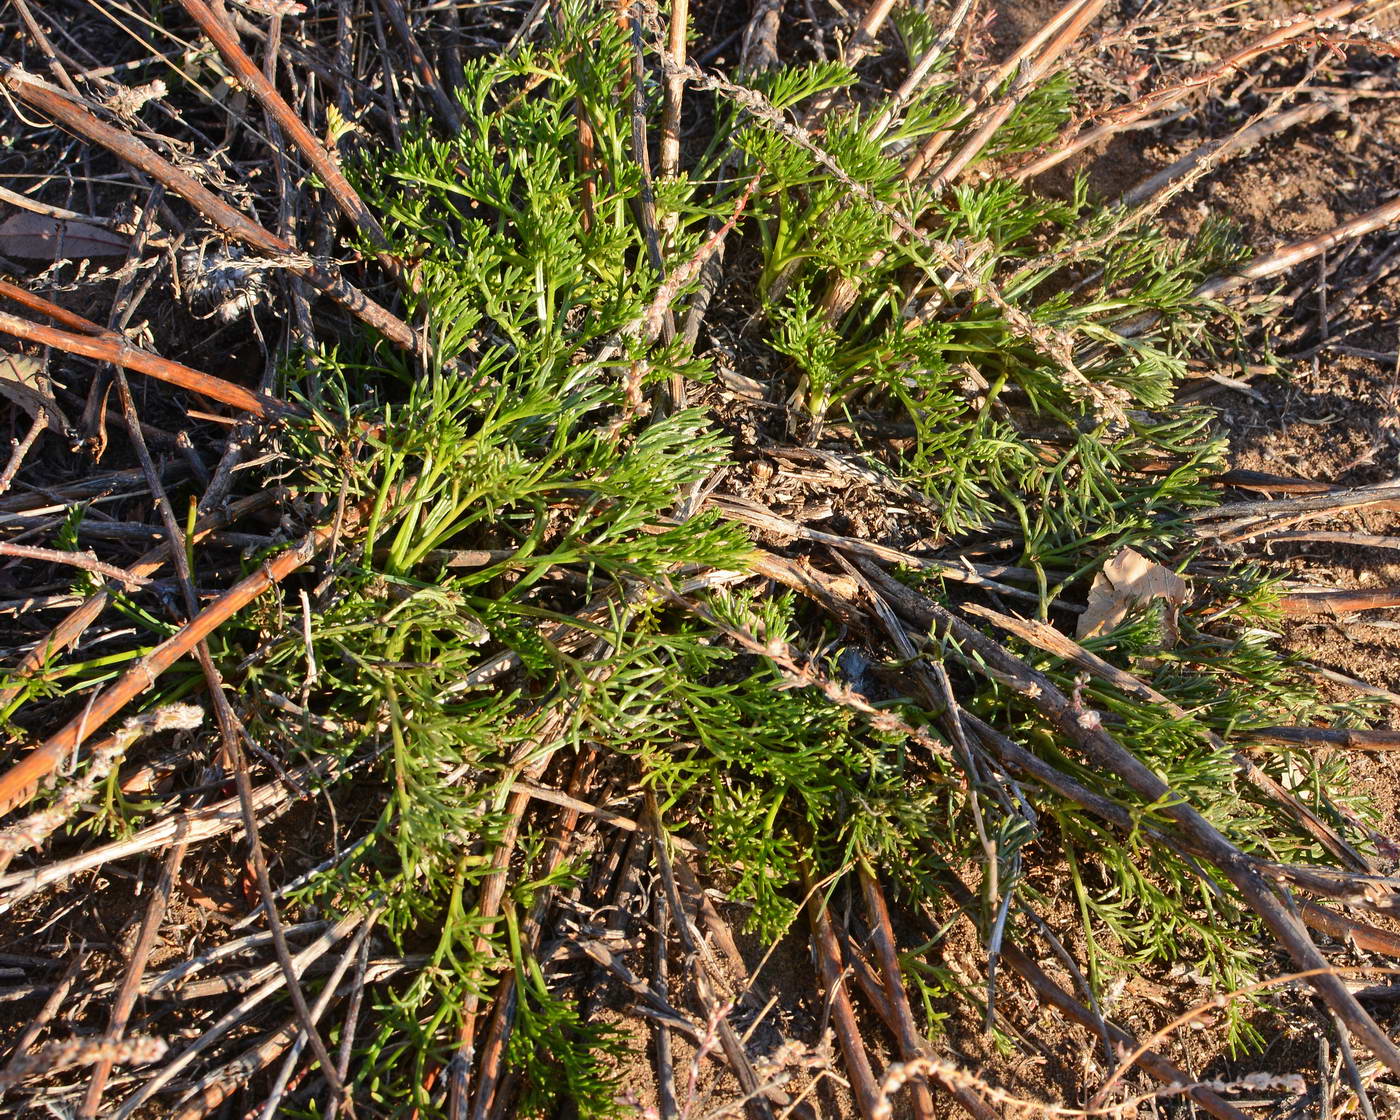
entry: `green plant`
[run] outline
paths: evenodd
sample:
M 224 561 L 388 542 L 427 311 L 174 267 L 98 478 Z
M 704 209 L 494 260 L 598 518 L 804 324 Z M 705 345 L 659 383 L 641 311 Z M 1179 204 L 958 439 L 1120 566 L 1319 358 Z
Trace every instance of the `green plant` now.
M 668 378 L 705 379 L 706 364 L 640 330 L 661 287 L 633 208 L 644 188 L 621 98 L 634 44 L 616 22 L 566 10 L 550 47 L 470 63 L 461 97 L 468 125 L 451 138 L 420 128 L 389 159 L 364 163 L 358 180 L 382 216 L 395 255 L 412 262 L 413 310 L 435 339 L 433 368 L 414 371 L 381 347 L 321 352 L 314 363 L 322 394 L 312 422 L 290 433 L 288 466 L 326 501 L 373 500 L 368 532 L 312 621 L 317 678 L 307 704 L 354 733 L 339 749 L 379 752 L 386 796 L 362 846 L 304 890 L 305 899 L 383 899 L 386 927 L 405 952 L 433 928 L 428 967 L 381 1008 L 363 1068 L 382 1109 L 439 1109 L 430 1071 L 449 1062 L 458 1008 L 512 972 L 518 1013 L 508 1056 L 531 1085 L 522 1108 L 538 1110 L 563 1091 L 591 1114 L 609 1113 L 618 1040 L 595 1033 L 560 996 L 507 902 L 501 919 L 476 911 L 511 823 L 504 813 L 512 780 L 578 750 L 632 760 L 668 822 L 702 832 L 716 872 L 761 939 L 778 939 L 799 915 L 803 870 L 838 879 L 862 859 L 913 902 L 938 900 L 945 869 L 993 849 L 1002 872 L 979 923 L 988 936 L 1022 903 L 1046 902 L 1021 869 L 1058 860 L 1074 886 L 1096 987 L 1127 965 L 1191 959 L 1209 983 L 1233 989 L 1257 973 L 1256 922 L 1225 882 L 1151 839 L 1169 827 L 1159 808 L 1063 752 L 1041 717 L 995 683 L 975 686 L 960 701 L 1131 812 L 1141 831 L 1125 838 L 1049 791 L 1026 789 L 1040 817 L 964 784 L 951 757 L 915 758 L 904 740 L 789 679 L 654 593 L 694 572 L 744 565 L 745 541 L 709 514 L 674 518 L 675 504 L 725 461 L 725 445 L 699 409 L 649 417 L 645 398 Z M 657 193 L 674 263 L 700 248 L 702 221 L 725 212 L 726 192 L 701 189 L 732 143 L 759 180 L 752 211 L 763 259 L 758 303 L 809 420 L 843 419 L 895 474 L 936 503 L 935 535 L 953 541 L 987 529 L 1011 532 L 1046 619 L 1085 574 L 1126 543 L 1167 553 L 1177 545 L 1174 512 L 1214 501 L 1204 482 L 1221 457 L 1205 411 L 1172 408 L 1172 392 L 1221 307 L 1191 295 L 1201 277 L 1238 259 L 1238 249 L 1214 229 L 1184 247 L 1152 234 L 1095 242 L 1117 216 L 1090 203 L 1083 181 L 1062 201 L 996 182 L 933 194 L 903 185 L 894 151 L 957 120 L 955 91 L 936 82 L 879 136 L 866 109 L 828 115 L 821 159 L 742 105 L 729 111 L 700 167 Z M 1324 854 L 1239 783 L 1208 735 L 1323 713 L 1249 628 L 1199 630 L 1188 613 L 1181 645 L 1164 651 L 1155 619 L 1136 616 L 1095 647 L 1187 709 L 1177 718 L 1030 651 L 1029 658 L 1112 719 L 1115 733 L 1242 849 L 1303 862 Z M 717 619 L 764 642 L 823 644 L 832 633 L 791 599 L 720 590 L 700 595 Z M 1066 85 L 1042 86 L 1007 123 L 985 158 L 1035 145 L 1066 118 Z M 853 80 L 840 66 L 775 70 L 758 86 L 769 107 L 788 112 Z M 308 651 L 295 628 L 282 626 L 249 674 L 264 689 L 295 692 Z M 914 967 L 929 1031 L 962 989 L 934 963 Z M 1318 770 L 1281 755 L 1269 764 L 1288 786 L 1334 820 Z M 951 276 L 887 212 L 963 251 L 971 275 Z M 911 424 L 914 439 L 893 458 L 881 446 L 881 424 Z M 530 1080 L 543 1047 L 566 1063 L 562 1084 Z M 924 727 L 939 713 L 902 695 L 885 706 Z M 473 683 L 486 665 L 516 665 L 506 688 Z M 823 294 L 845 279 L 857 296 L 834 316 Z M 1233 1005 L 1230 1037 L 1252 1043 L 1247 1004 Z M 1080 381 L 1067 378 L 1050 338 L 1069 346 Z M 1046 334 L 1029 338 L 999 300 Z M 581 154 L 576 120 L 587 119 L 593 148 Z M 816 663 L 833 680 L 844 674 L 835 655 Z M 478 567 L 457 568 L 452 557 L 475 549 Z M 679 312 L 686 285 L 662 296 Z
M 1258 572 L 1241 571 L 1183 607 L 1176 642 L 1159 604 L 1143 607 L 1085 646 L 1166 702 L 1027 644 L 1011 644 L 1174 792 L 1149 798 L 1122 775 L 1070 750 L 1061 727 L 975 650 L 945 633 L 913 633 L 867 602 L 876 597 L 854 565 L 816 582 L 818 605 L 745 582 L 756 570 L 754 544 L 702 500 L 714 487 L 737 482 L 733 443 L 704 397 L 711 363 L 659 325 L 687 309 L 714 228 L 744 213 L 734 238 L 758 277 L 733 328 L 744 355 L 774 370 L 774 429 L 810 448 L 840 428 L 838 457 L 864 456 L 904 495 L 891 536 L 977 557 L 993 589 L 1063 626 L 1083 598 L 1086 578 L 1127 544 L 1181 568 L 1196 547 L 1179 516 L 1217 500 L 1207 483 L 1223 454 L 1207 410 L 1174 403 L 1189 360 L 1223 350 L 1221 304 L 1198 295 L 1201 280 L 1242 258 L 1227 229 L 1210 225 L 1187 245 L 1092 202 L 1084 179 L 1064 199 L 993 178 L 938 189 L 905 181 L 908 147 L 946 133 L 946 150 L 972 138 L 978 124 L 956 75 L 936 67 L 923 90 L 891 114 L 862 103 L 855 73 L 834 64 L 783 68 L 755 77 L 752 89 L 715 80 L 712 135 L 688 173 L 653 182 L 635 140 L 658 116 L 660 91 L 632 85 L 659 53 L 640 17 L 629 28 L 578 0 L 554 6 L 544 45 L 469 61 L 457 92 L 465 124 L 453 135 L 419 124 L 394 151 L 368 151 L 350 169 L 388 244 L 356 243 L 400 268 L 407 315 L 430 341 L 424 361 L 356 334 L 298 355 L 283 372 L 306 412 L 283 420 L 266 471 L 297 490 L 294 510 L 308 524 L 357 510 L 356 528 L 293 597 L 261 600 L 211 642 L 225 677 L 246 697 L 245 728 L 343 806 L 348 842 L 290 892 L 293 904 L 336 914 L 372 912 L 397 957 L 422 963 L 371 995 L 374 1023 L 357 1038 L 355 1094 L 380 1115 L 438 1116 L 446 1112 L 487 1007 L 510 1032 L 500 1052 L 519 1082 L 518 1110 L 547 1116 L 567 1098 L 581 1116 L 623 1113 L 617 1080 L 626 1038 L 587 1020 L 529 913 L 579 882 L 572 859 L 551 862 L 549 820 L 530 808 L 531 784 L 603 765 L 656 798 L 656 822 L 703 843 L 711 874 L 747 910 L 749 932 L 766 943 L 795 927 L 809 889 L 835 899 L 860 877 L 881 882 L 917 917 L 965 904 L 993 954 L 1004 938 L 1030 934 L 1048 876 L 1074 900 L 1096 997 L 1126 968 L 1193 961 L 1203 980 L 1221 990 L 1259 973 L 1261 922 L 1221 868 L 1187 848 L 1170 810 L 1191 805 L 1246 857 L 1299 865 L 1331 858 L 1220 746 L 1240 731 L 1366 713 L 1321 702 L 1261 630 L 1271 590 Z M 935 1034 L 965 1004 L 993 1020 L 994 1001 L 938 957 L 943 932 L 903 951 L 903 978 L 914 985 L 919 1029 Z M 1340 763 L 1278 751 L 1257 767 L 1337 832 L 1363 844 L 1366 808 L 1337 792 Z M 128 598 L 115 603 L 142 634 L 132 648 L 26 677 L 3 715 L 70 687 L 87 686 L 169 634 L 169 624 Z M 1046 80 L 1024 93 L 973 167 L 1029 150 L 1056 134 L 1069 113 L 1068 79 Z M 1118 815 L 975 750 L 963 714 L 981 719 Z M 910 570 L 898 578 L 938 606 L 957 610 L 969 584 Z M 120 826 L 148 809 L 109 784 L 91 824 Z M 1240 1046 L 1257 1043 L 1250 1005 L 1231 1004 L 1228 1034 Z M 927 17 L 908 13 L 900 28 L 911 55 L 933 40 Z M 980 891 L 970 903 L 952 886 L 956 871 L 981 867 Z M 195 687 L 193 672 L 166 682 L 162 699 Z M 691 407 L 671 407 L 663 387 L 688 388 Z M 829 94 L 819 133 L 800 122 Z

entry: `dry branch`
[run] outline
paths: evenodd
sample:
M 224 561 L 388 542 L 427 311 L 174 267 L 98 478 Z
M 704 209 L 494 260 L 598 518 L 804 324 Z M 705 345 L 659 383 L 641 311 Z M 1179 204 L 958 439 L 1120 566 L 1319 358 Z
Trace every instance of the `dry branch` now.
M 33 1053 L 18 1058 L 0 1073 L 0 1094 L 29 1078 L 57 1073 L 73 1067 L 107 1061 L 117 1064 L 145 1064 L 158 1061 L 165 1055 L 167 1047 L 163 1040 L 149 1037 L 137 1037 L 120 1041 L 79 1037 L 48 1043 Z
M 380 248 L 388 247 L 384 234 L 377 220 L 341 172 L 338 164 L 325 147 L 281 96 L 275 86 L 251 60 L 232 33 L 205 0 L 180 0 L 181 5 L 215 46 L 241 85 L 250 92 L 301 152 L 343 213 Z
M 1055 656 L 1064 658 L 1129 695 L 1159 706 L 1174 718 L 1187 719 L 1191 714 L 1166 696 L 1132 675 L 1097 656 L 1049 625 L 1032 620 L 1010 617 L 975 603 L 962 608 L 968 613 L 986 620 L 1026 642 Z M 1267 774 L 1244 753 L 1232 749 L 1219 735 L 1203 728 L 1207 740 L 1218 752 L 1229 752 L 1235 765 L 1253 784 L 1278 803 L 1337 858 L 1359 869 L 1370 869 L 1369 861 L 1296 796 Z
M 1400 606 L 1400 586 L 1373 590 L 1336 590 L 1301 592 L 1280 596 L 1276 606 L 1287 617 L 1312 617 L 1317 616 L 1342 617 L 1361 611 Z
M 0 85 L 28 104 L 89 141 L 99 144 L 173 191 L 231 237 L 270 257 L 284 260 L 290 270 L 336 301 L 399 348 L 426 355 L 426 342 L 407 324 L 345 280 L 337 267 L 296 258 L 294 246 L 258 224 L 128 133 L 103 122 L 83 106 L 44 85 L 12 63 L 0 62 Z
M 971 671 L 988 676 L 1018 693 L 1024 702 L 1046 719 L 1090 764 L 1124 781 L 1136 794 L 1155 805 L 1176 825 L 1185 844 L 1218 867 L 1304 970 L 1326 969 L 1326 963 L 1297 917 L 1284 905 L 1253 863 L 1174 790 L 1104 729 L 1100 715 L 1065 696 L 1051 679 L 1011 655 L 1005 648 L 924 596 L 896 582 L 871 564 L 861 566 L 891 599 L 895 609 L 923 629 L 955 639 L 959 660 Z M 1400 1050 L 1333 974 L 1323 971 L 1309 976 L 1318 993 L 1387 1068 L 1400 1074 Z
M 203 711 L 194 705 L 172 704 L 132 718 L 118 731 L 92 750 L 89 765 L 82 775 L 63 789 L 50 805 L 0 832 L 0 874 L 4 873 L 16 855 L 39 846 L 86 802 L 96 787 L 120 761 L 130 746 L 145 735 L 172 729 L 192 730 L 203 721 Z
M 831 1020 L 841 1047 L 852 1093 L 863 1120 L 874 1120 L 880 1108 L 880 1094 L 846 985 L 840 950 L 828 913 L 828 898 L 813 880 L 809 869 L 804 866 L 803 875 L 809 920 L 811 924 L 813 953 L 818 963 L 823 1001 L 829 1009 Z
M 452 132 L 462 128 L 462 115 L 459 107 L 447 93 L 436 72 L 428 60 L 410 26 L 404 9 L 399 0 L 380 0 L 400 41 L 408 55 L 408 60 L 414 74 L 428 91 L 435 111 L 444 127 Z
M 308 562 L 330 539 L 337 526 L 328 522 L 305 536 L 298 544 L 270 559 L 260 569 L 220 596 L 171 637 L 150 652 L 111 685 L 95 695 L 77 717 L 0 776 L 0 813 L 7 812 L 30 798 L 39 784 L 88 738 L 131 701 L 154 686 L 157 677 L 194 648 L 224 622 Z
M 1382 752 L 1400 750 L 1400 730 L 1371 730 L 1346 728 L 1282 727 L 1275 726 L 1256 729 L 1243 733 L 1241 737 L 1251 742 L 1307 747 L 1328 747 L 1369 752 Z
M 74 552 L 0 541 L 0 557 L 36 561 L 80 569 L 114 580 L 130 590 L 147 585 L 150 581 L 131 572 L 101 561 L 92 552 Z
M 135 347 L 119 336 L 94 337 L 33 323 L 0 310 L 0 331 L 33 343 L 54 347 L 65 352 L 115 364 L 191 391 L 257 416 L 264 416 L 276 411 L 295 411 L 281 402 Z
M 119 990 L 111 1008 L 107 1036 L 116 1043 L 122 1040 L 138 995 L 145 969 L 188 847 L 184 842 L 177 842 L 170 850 L 159 880 L 149 902 Z M 99 1111 L 103 1092 L 114 1063 L 109 1055 L 95 1063 L 87 1091 L 77 1112 L 78 1120 L 94 1120 Z
M 1039 175 L 1088 147 L 1148 117 L 1173 109 L 1195 92 L 1208 88 L 1234 73 L 1250 61 L 1284 44 L 1302 37 L 1322 24 L 1344 18 L 1365 5 L 1365 0 L 1342 0 L 1314 13 L 1302 16 L 1272 31 L 1195 75 L 1149 94 L 1106 114 L 1102 123 L 1085 129 L 1067 140 L 1061 140 L 1056 147 L 1017 171 L 1016 179 L 1023 180 Z
M 1195 293 L 1198 298 L 1214 299 L 1246 284 L 1277 275 L 1318 256 L 1339 245 L 1400 221 L 1400 196 L 1363 214 L 1348 220 L 1320 234 L 1300 240 L 1254 260 L 1236 272 L 1210 280 L 1199 286 Z

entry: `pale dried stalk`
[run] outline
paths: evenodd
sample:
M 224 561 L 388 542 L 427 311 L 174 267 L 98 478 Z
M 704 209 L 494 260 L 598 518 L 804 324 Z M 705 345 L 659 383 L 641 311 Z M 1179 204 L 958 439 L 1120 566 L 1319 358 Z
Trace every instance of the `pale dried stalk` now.
M 217 803 L 175 815 L 141 830 L 133 835 L 34 869 L 0 875 L 0 915 L 8 912 L 20 901 L 83 872 L 181 841 L 193 846 L 229 834 L 243 822 L 239 799 L 233 797 Z M 254 790 L 254 804 L 260 814 L 286 809 L 292 803 L 293 786 L 278 779 Z M 324 772 L 325 768 L 306 767 L 288 775 L 291 782 L 299 782 Z
M 1148 117 L 1174 108 L 1197 90 L 1205 89 L 1235 72 L 1254 58 L 1305 34 L 1323 23 L 1343 18 L 1363 6 L 1364 0 L 1342 0 L 1312 15 L 1305 15 L 1273 31 L 1195 75 L 1165 89 L 1154 92 L 1108 114 L 1102 124 L 1086 129 L 1016 172 L 1015 177 L 1019 182 L 1032 178 L 1063 162 L 1084 149 Z
M 985 78 L 973 95 L 963 100 L 957 115 L 947 126 L 929 137 L 917 153 L 906 164 L 904 175 L 905 181 L 912 181 L 918 177 L 952 137 L 956 127 L 966 121 L 989 96 L 1009 78 L 1025 67 L 1043 73 L 1051 60 L 1048 53 L 1035 62 L 1027 61 L 1047 42 L 1070 21 L 1076 18 L 1091 0 L 1069 0 Z
M 673 74 L 666 77 L 658 163 L 658 176 L 664 179 L 675 178 L 679 168 L 680 141 L 679 137 L 685 80 L 680 74 Z M 686 59 L 689 12 L 689 0 L 672 0 L 668 33 L 668 49 L 672 56 L 683 63 Z M 666 215 L 664 233 L 675 227 L 676 215 Z
M 115 1064 L 144 1064 L 159 1061 L 167 1052 L 167 1045 L 163 1039 L 142 1036 L 116 1042 L 100 1038 L 74 1038 L 48 1043 L 32 1053 L 18 1058 L 0 1073 L 0 1094 L 30 1078 L 49 1075 L 77 1066 L 109 1061 Z
M 960 0 L 958 7 L 953 12 L 944 28 L 929 47 L 913 64 L 908 75 L 871 127 L 872 135 L 881 136 L 886 132 L 898 114 L 920 89 L 933 66 L 942 56 L 958 33 L 977 0 Z
M 1246 284 L 1280 274 L 1345 242 L 1363 236 L 1400 220 L 1400 196 L 1365 213 L 1342 223 L 1325 232 L 1293 243 L 1265 256 L 1257 258 L 1236 272 L 1207 281 L 1196 290 L 1196 296 L 1202 298 L 1216 298 Z
M 1089 0 L 1066 21 L 1064 27 L 1039 57 L 1026 68 L 1017 84 L 1017 89 L 1009 92 L 986 116 L 959 150 L 944 163 L 930 181 L 929 188 L 937 193 L 953 182 L 984 149 L 1021 101 L 1020 89 L 1033 86 L 1044 78 L 1054 63 L 1080 35 L 1105 6 L 1107 0 Z
M 176 1057 L 165 1065 L 160 1072 L 124 1101 L 112 1115 L 112 1120 L 125 1120 L 173 1080 L 203 1052 L 287 983 L 279 969 L 276 974 L 252 992 L 193 1041 Z M 339 921 L 293 959 L 294 973 L 299 976 L 365 919 L 362 915 L 352 913 Z
M 879 1104 L 871 1120 L 892 1120 L 894 1096 L 913 1078 L 933 1076 L 976 1092 L 995 1102 L 1005 1110 L 1002 1115 L 1008 1118 L 1033 1118 L 1060 1117 L 1081 1120 L 1138 1116 L 1144 1104 L 1187 1095 L 1194 1090 L 1205 1089 L 1214 1093 L 1235 1092 L 1241 1090 L 1286 1092 L 1300 1096 L 1306 1092 L 1306 1083 L 1299 1074 L 1252 1073 L 1236 1080 L 1202 1080 L 1168 1086 L 1152 1092 L 1135 1095 L 1117 1103 L 1082 1108 L 1055 1104 L 1018 1096 L 996 1087 L 962 1067 L 942 1059 L 926 1056 L 890 1065 L 881 1086 Z
M 204 712 L 197 705 L 173 704 L 128 719 L 119 730 L 92 750 L 88 767 L 78 779 L 70 783 L 49 806 L 0 831 L 0 875 L 4 872 L 16 855 L 40 846 L 81 807 L 134 743 L 145 736 L 169 730 L 191 730 L 202 724 Z

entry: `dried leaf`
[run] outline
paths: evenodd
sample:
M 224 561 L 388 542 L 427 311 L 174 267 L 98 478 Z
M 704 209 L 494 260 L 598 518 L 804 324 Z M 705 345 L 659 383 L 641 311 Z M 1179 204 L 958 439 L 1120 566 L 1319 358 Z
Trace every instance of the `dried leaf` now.
M 1186 585 L 1181 576 L 1130 548 L 1123 548 L 1105 564 L 1090 588 L 1086 609 L 1079 619 L 1077 633 L 1081 639 L 1106 633 L 1122 622 L 1133 608 L 1159 601 L 1164 604 L 1164 645 L 1169 648 L 1178 642 L 1177 614 L 1185 599 Z
M 68 423 L 54 396 L 52 384 L 44 370 L 44 363 L 27 355 L 0 351 L 0 396 L 20 407 L 32 417 L 37 415 L 40 409 L 44 411 L 48 427 L 59 435 L 65 435 Z
M 0 255 L 50 261 L 125 256 L 129 247 L 129 239 L 122 235 L 91 224 L 21 211 L 12 215 L 0 224 Z

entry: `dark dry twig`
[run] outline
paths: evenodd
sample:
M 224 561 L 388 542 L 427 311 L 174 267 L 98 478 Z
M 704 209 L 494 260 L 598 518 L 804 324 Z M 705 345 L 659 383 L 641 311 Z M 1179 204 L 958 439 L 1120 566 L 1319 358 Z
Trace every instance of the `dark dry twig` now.
M 1250 742 L 1269 743 L 1301 747 L 1326 747 L 1369 752 L 1382 752 L 1400 750 L 1400 731 L 1381 729 L 1290 727 L 1273 726 L 1255 729 L 1242 733 L 1242 738 Z
M 926 1049 L 926 1044 L 920 1039 L 904 987 L 895 939 L 887 903 L 870 867 L 862 860 L 856 866 L 870 926 L 870 936 L 880 968 L 883 985 L 895 1022 L 896 1035 L 902 1057 L 908 1061 Z M 914 1086 L 913 1101 L 915 1115 L 923 1120 L 932 1120 L 935 1114 L 932 1095 L 926 1082 L 921 1081 Z
M 285 262 L 288 268 L 336 301 L 399 348 L 426 357 L 425 341 L 407 324 L 345 280 L 337 266 L 301 259 L 291 244 L 258 224 L 128 133 L 103 122 L 84 107 L 50 89 L 11 63 L 0 61 L 0 84 L 26 103 L 90 141 L 100 145 L 173 191 L 226 233 L 262 253 Z
M 870 563 L 862 567 L 884 593 L 891 593 L 894 608 L 920 627 L 955 639 L 959 659 L 968 669 L 1007 685 L 1063 735 L 1091 765 L 1119 776 L 1137 795 L 1162 808 L 1162 815 L 1172 820 L 1187 844 L 1219 868 L 1302 968 L 1310 971 L 1310 980 L 1322 998 L 1389 1069 L 1400 1073 L 1400 1050 L 1331 972 L 1298 918 L 1281 903 L 1252 861 L 1235 847 L 1190 804 L 1104 729 L 1099 715 L 1065 696 L 1050 678 L 1026 665 L 997 643 L 924 596 L 896 582 Z
M 721 1050 L 743 1091 L 745 1110 L 753 1120 L 774 1120 L 768 1097 L 774 1097 L 778 1103 L 786 1103 L 785 1097 L 773 1087 L 766 1087 L 761 1083 L 729 1018 L 730 1005 L 717 1000 L 705 968 L 699 946 L 694 936 L 679 893 L 669 850 L 669 836 L 664 827 L 654 791 L 649 785 L 645 792 L 648 816 L 654 842 L 653 849 L 660 873 L 664 895 L 680 941 L 690 965 L 695 992 L 713 1032 L 718 1036 Z
M 52 657 L 77 643 L 87 628 L 98 618 L 109 602 L 111 592 L 104 588 L 78 604 L 7 673 L 14 683 L 0 687 L 0 706 L 10 703 L 24 687 L 23 680 L 42 671 Z M 277 503 L 283 495 L 279 490 L 270 489 L 257 492 L 233 504 L 226 510 L 202 516 L 196 524 L 192 539 L 196 542 L 242 516 L 265 509 Z M 137 559 L 126 570 L 138 576 L 147 577 L 160 570 L 170 553 L 163 542 Z
M 444 127 L 453 133 L 462 127 L 461 110 L 448 94 L 410 27 L 405 11 L 399 0 L 376 0 L 387 14 L 396 34 L 406 51 L 409 64 L 414 74 L 428 92 L 434 109 Z
M 0 541 L 0 556 L 36 561 L 81 569 L 117 582 L 129 589 L 143 587 L 149 584 L 150 580 L 100 560 L 92 552 L 74 552 Z
M 1069 661 L 1127 694 L 1159 706 L 1174 718 L 1189 719 L 1191 713 L 1136 677 L 1097 656 L 1049 625 L 1033 620 L 1014 618 L 973 603 L 963 607 L 967 613 L 986 620 L 1038 648 Z M 1207 740 L 1219 753 L 1229 752 L 1236 767 L 1258 788 L 1283 807 L 1316 839 L 1341 861 L 1359 869 L 1370 869 L 1371 863 L 1295 795 L 1266 773 L 1247 755 L 1230 747 L 1221 737 L 1208 729 L 1202 729 Z

